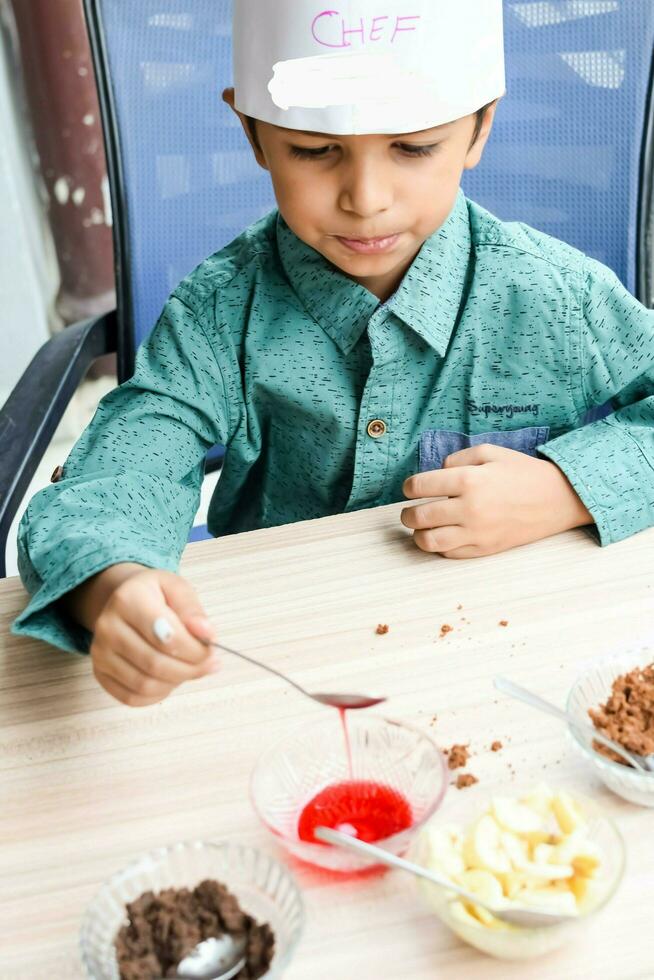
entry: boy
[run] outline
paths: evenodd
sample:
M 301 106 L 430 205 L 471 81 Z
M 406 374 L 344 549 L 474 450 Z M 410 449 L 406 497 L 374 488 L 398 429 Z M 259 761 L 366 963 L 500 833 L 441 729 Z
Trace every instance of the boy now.
M 345 12 L 322 9 L 310 0 L 238 0 L 234 23 L 235 87 L 223 96 L 238 114 L 259 164 L 269 170 L 279 208 L 203 264 L 174 291 L 150 339 L 139 352 L 134 378 L 106 397 L 63 468 L 63 480 L 33 498 L 19 534 L 20 570 L 32 600 L 13 628 L 72 650 L 90 649 L 95 675 L 108 692 L 127 705 L 146 705 L 162 700 L 176 685 L 218 668 L 200 639 L 212 636 L 200 602 L 175 570 L 198 504 L 205 452 L 216 442 L 228 446 L 226 463 L 209 511 L 209 529 L 217 535 L 409 499 L 438 498 L 401 513 L 419 548 L 455 559 L 488 555 L 574 527 L 594 524 L 603 546 L 654 524 L 654 315 L 635 301 L 607 269 L 570 248 L 524 226 L 504 224 L 464 198 L 459 188 L 461 173 L 480 161 L 504 87 L 501 0 L 352 1 Z M 612 399 L 615 413 L 580 429 L 584 413 Z M 171 626 L 166 635 L 154 630 L 163 620 Z

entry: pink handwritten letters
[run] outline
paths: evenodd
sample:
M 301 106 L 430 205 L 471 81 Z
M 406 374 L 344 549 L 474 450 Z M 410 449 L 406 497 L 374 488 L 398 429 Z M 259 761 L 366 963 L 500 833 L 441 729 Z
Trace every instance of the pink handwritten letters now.
M 323 10 L 314 17 L 311 26 L 311 33 L 316 42 L 324 47 L 341 49 L 356 46 L 364 46 L 384 40 L 394 43 L 398 36 L 417 31 L 420 25 L 421 15 L 380 15 L 366 18 L 362 17 L 351 22 L 347 21 L 338 10 Z

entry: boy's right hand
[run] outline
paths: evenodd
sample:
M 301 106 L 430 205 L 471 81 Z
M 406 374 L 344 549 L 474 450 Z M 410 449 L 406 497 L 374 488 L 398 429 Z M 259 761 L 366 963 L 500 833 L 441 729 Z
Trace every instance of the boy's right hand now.
M 191 585 L 178 575 L 162 570 L 141 568 L 122 581 L 111 592 L 95 622 L 90 652 L 95 676 L 104 689 L 120 702 L 130 706 L 146 706 L 161 702 L 176 687 L 184 682 L 216 672 L 219 666 L 218 657 L 198 637 L 215 641 L 214 632 Z M 153 624 L 160 618 L 166 619 L 172 630 L 171 638 L 164 642 L 153 632 Z

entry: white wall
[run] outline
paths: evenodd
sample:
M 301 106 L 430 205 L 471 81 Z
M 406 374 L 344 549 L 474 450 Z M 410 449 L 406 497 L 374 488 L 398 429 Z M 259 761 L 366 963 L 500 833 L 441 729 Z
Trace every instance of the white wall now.
M 20 116 L 15 104 L 10 80 L 13 69 L 7 44 L 0 43 L 0 406 L 4 403 L 9 393 L 36 351 L 48 339 L 53 318 L 52 311 L 58 280 L 50 234 L 39 203 L 31 164 L 19 124 Z M 8 41 L 6 31 L 0 41 Z

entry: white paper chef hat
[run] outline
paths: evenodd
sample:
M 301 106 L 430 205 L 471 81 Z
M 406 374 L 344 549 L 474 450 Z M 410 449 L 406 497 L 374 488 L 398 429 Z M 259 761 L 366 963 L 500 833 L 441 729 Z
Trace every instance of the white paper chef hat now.
M 330 9 L 320 0 L 234 0 L 233 54 L 236 107 L 245 114 L 283 127 L 342 135 L 408 133 L 430 128 L 470 114 L 505 93 L 502 0 L 333 0 Z

